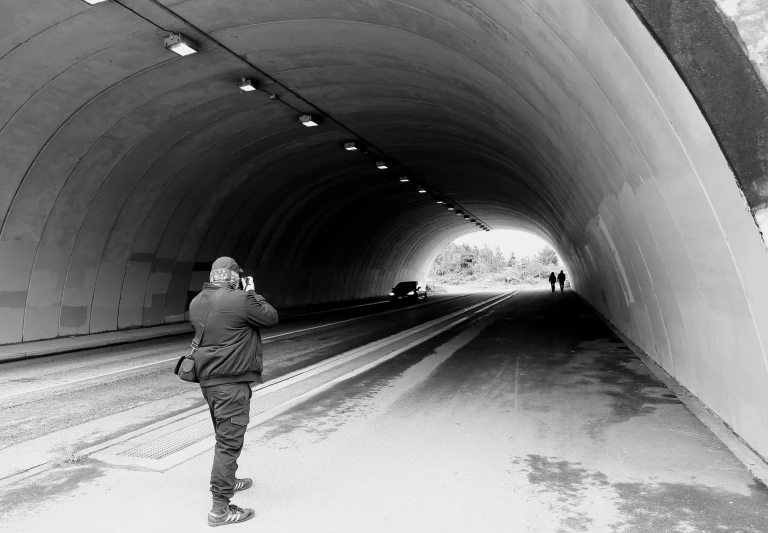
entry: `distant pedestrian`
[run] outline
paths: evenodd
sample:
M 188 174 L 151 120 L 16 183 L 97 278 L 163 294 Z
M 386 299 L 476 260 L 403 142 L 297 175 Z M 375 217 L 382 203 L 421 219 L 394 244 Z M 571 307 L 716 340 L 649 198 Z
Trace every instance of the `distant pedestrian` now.
M 549 281 L 551 285 L 552 292 L 555 292 L 555 288 L 556 278 L 554 271 L 553 273 L 552 271 L 549 277 Z
M 566 276 L 563 271 L 564 270 L 561 270 L 557 277 L 559 284 L 561 292 L 564 290 L 564 284 L 566 277 Z
M 200 337 L 200 345 L 194 356 L 195 367 L 203 395 L 208 404 L 216 436 L 216 444 L 210 482 L 213 501 L 212 509 L 208 514 L 208 526 L 230 525 L 251 519 L 256 512 L 252 509 L 244 509 L 229 503 L 235 492 L 250 488 L 254 482 L 250 478 L 239 479 L 235 477 L 248 423 L 253 382 L 262 383 L 263 360 L 260 327 L 271 327 L 278 323 L 278 313 L 254 289 L 253 279 L 249 277 L 241 278 L 243 271 L 232 258 L 222 257 L 213 262 L 209 283 L 203 283 L 202 292 L 190 303 L 190 320 Z

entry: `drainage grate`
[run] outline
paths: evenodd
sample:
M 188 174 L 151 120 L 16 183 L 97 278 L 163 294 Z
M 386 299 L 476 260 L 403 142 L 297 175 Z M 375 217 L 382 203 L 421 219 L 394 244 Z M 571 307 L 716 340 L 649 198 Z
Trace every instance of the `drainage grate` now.
M 252 417 L 274 408 L 298 397 L 385 356 L 389 351 L 377 354 L 373 353 L 361 356 L 332 368 L 286 386 L 274 391 L 252 399 L 250 413 Z M 161 459 L 214 435 L 211 421 L 206 419 L 120 453 L 117 455 L 149 459 Z

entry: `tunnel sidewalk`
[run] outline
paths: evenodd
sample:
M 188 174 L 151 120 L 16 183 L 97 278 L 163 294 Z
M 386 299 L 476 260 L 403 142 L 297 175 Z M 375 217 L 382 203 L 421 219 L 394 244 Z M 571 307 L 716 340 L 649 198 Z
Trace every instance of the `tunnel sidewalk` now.
M 475 531 L 633 533 L 737 531 L 768 532 L 768 490 L 684 405 L 679 395 L 669 388 L 573 294 L 525 291 L 490 311 L 249 429 L 238 475 L 254 478 L 255 487 L 234 497 L 234 504 L 256 508 L 256 519 L 232 531 L 257 529 L 264 532 Z M 204 520 L 210 503 L 207 487 L 212 451 L 207 451 L 163 473 L 110 468 L 94 459 L 4 488 L 0 496 L 0 513 L 6 531 L 210 531 Z
M 23 342 L 5 345 L 0 345 L 0 363 L 15 361 L 65 353 L 94 348 L 123 344 L 179 335 L 191 334 L 194 330 L 188 322 L 170 324 L 83 335 Z M 373 298 L 349 303 L 342 306 L 326 304 L 279 310 L 281 319 L 288 319 L 311 315 L 315 315 L 385 303 L 387 301 L 380 298 Z
M 108 332 L 86 335 L 25 342 L 8 345 L 0 345 L 0 363 L 21 360 L 100 347 L 141 341 L 176 335 L 188 334 L 194 332 L 188 322 L 183 323 L 141 328 Z

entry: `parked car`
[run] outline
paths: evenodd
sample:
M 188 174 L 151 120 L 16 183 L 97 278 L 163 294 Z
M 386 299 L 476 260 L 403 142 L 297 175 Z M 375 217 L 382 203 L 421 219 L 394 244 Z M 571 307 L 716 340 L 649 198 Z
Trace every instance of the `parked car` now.
M 425 287 L 417 281 L 405 281 L 397 284 L 391 291 L 389 295 L 390 302 L 394 303 L 424 300 L 427 298 L 427 292 Z

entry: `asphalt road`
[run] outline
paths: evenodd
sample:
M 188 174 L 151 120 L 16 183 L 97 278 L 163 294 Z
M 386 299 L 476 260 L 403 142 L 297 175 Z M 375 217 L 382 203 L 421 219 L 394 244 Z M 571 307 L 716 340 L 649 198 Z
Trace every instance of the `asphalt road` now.
M 328 533 L 388 532 L 687 533 L 765 533 L 768 529 L 768 491 L 608 327 L 571 292 L 524 291 L 363 373 L 350 378 L 249 429 L 237 474 L 255 479 L 252 489 L 235 495 L 234 504 L 256 509 L 256 517 L 240 530 Z M 118 532 L 211 531 L 205 521 L 210 502 L 208 483 L 212 449 L 166 471 L 154 472 L 112 467 L 97 460 L 50 471 L 0 490 L 0 516 L 3 532 Z M 389 323 L 429 312 L 427 308 L 371 318 L 373 324 Z
M 91 422 L 86 437 L 77 436 L 78 446 L 85 447 L 132 429 L 204 404 L 198 387 L 181 381 L 172 372 L 176 359 L 188 351 L 191 338 L 182 336 L 111 347 L 100 348 L 42 358 L 0 364 L 0 452 L 18 444 Z M 265 381 L 446 314 L 488 298 L 490 294 L 440 295 L 414 305 L 394 308 L 387 303 L 370 305 L 291 318 L 272 329 L 263 331 L 265 346 Z

